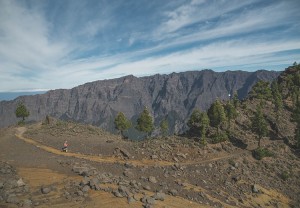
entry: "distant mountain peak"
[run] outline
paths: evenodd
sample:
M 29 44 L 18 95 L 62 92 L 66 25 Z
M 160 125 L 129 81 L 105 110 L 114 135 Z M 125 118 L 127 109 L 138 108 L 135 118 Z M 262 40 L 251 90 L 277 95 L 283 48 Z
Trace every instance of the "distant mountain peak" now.
M 66 89 L 52 90 L 42 95 L 24 96 L 8 102 L 0 102 L 0 115 L 1 119 L 0 127 L 8 126 L 17 122 L 14 112 L 18 102 L 22 100 L 30 111 L 29 121 L 38 121 L 42 120 L 48 115 L 58 118 L 76 121 L 96 125 L 110 131 L 114 131 L 113 119 L 118 112 L 122 112 L 134 122 L 145 106 L 147 106 L 152 114 L 157 125 L 163 118 L 168 117 L 172 132 L 182 132 L 186 127 L 185 122 L 194 108 L 206 110 L 216 98 L 224 100 L 230 99 L 228 94 L 237 91 L 240 98 L 244 98 L 248 93 L 253 85 L 260 79 L 270 81 L 276 78 L 280 72 L 262 71 L 253 72 L 237 71 L 217 72 L 207 69 L 200 71 L 193 71 L 174 73 L 167 75 L 156 74 L 152 76 L 138 77 L 131 75 L 109 80 L 101 80 L 87 83 L 71 89 Z

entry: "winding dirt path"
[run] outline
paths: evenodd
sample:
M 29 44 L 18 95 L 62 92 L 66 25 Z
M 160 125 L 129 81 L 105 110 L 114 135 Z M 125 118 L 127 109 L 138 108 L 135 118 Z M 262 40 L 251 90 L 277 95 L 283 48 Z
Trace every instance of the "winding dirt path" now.
M 170 166 L 174 165 L 174 162 L 164 161 L 148 160 L 144 159 L 140 160 L 124 160 L 116 157 L 110 156 L 97 156 L 81 154 L 82 153 L 62 152 L 62 151 L 46 145 L 40 143 L 36 141 L 29 138 L 24 137 L 23 134 L 28 130 L 24 127 L 18 127 L 17 130 L 16 137 L 24 141 L 29 144 L 33 145 L 45 151 L 58 155 L 83 159 L 95 162 L 104 163 L 115 163 L 124 164 L 128 162 L 134 165 L 139 166 Z M 187 165 L 202 164 L 230 158 L 238 156 L 242 154 L 249 153 L 249 150 L 240 150 L 233 154 L 229 154 L 224 156 L 216 157 L 199 161 L 192 161 L 182 162 L 179 164 L 183 165 Z
M 55 207 L 59 208 L 64 207 L 102 207 L 106 208 L 113 207 L 141 207 L 141 203 L 137 202 L 133 204 L 128 204 L 126 200 L 115 197 L 109 193 L 103 192 L 97 192 L 91 191 L 90 195 L 92 200 L 85 202 L 85 204 L 75 202 L 57 201 L 57 196 L 61 196 L 60 189 L 64 184 L 63 180 L 81 180 L 76 176 L 72 175 L 64 171 L 57 171 L 61 167 L 56 164 L 58 159 L 65 157 L 71 157 L 95 162 L 111 164 L 117 163 L 122 164 L 129 162 L 138 166 L 155 166 L 153 165 L 166 166 L 173 165 L 175 162 L 144 160 L 140 161 L 136 160 L 124 160 L 114 157 L 102 157 L 69 152 L 70 153 L 64 153 L 59 150 L 40 143 L 23 136 L 27 129 L 26 127 L 17 127 L 19 128 L 9 130 L 9 132 L 0 140 L 5 147 L 3 146 L 4 154 L 10 154 L 11 155 L 5 158 L 11 158 L 17 166 L 16 166 L 21 177 L 22 177 L 33 187 L 37 188 L 48 182 L 51 184 L 55 183 L 58 189 L 57 193 L 54 193 L 51 207 Z M 204 194 L 208 199 L 222 204 L 224 208 L 235 207 L 255 207 L 260 204 L 265 204 L 262 202 L 267 202 L 274 198 L 280 199 L 284 203 L 282 207 L 288 207 L 289 200 L 281 194 L 271 190 L 264 189 L 260 187 L 267 194 L 260 194 L 259 197 L 248 196 L 248 198 L 244 200 L 243 206 L 236 206 L 230 205 L 223 201 L 216 199 L 211 192 L 211 191 L 205 188 L 186 183 L 185 189 L 192 190 Z M 176 208 L 187 207 L 193 208 L 200 207 L 210 207 L 208 206 L 199 204 L 180 197 L 166 196 L 165 201 L 157 203 L 155 207 L 172 207 Z M 226 159 L 244 154 L 249 154 L 250 150 L 241 150 L 241 151 L 223 156 L 199 161 L 189 161 L 181 164 L 189 165 L 206 163 Z M 31 159 L 30 165 L 24 165 L 23 162 Z M 42 166 L 39 164 L 44 164 L 45 160 L 48 161 L 46 166 Z M 238 202 L 238 200 L 231 197 L 230 200 Z M 50 207 L 46 204 L 40 207 Z
M 128 205 L 127 198 L 118 198 L 107 192 L 90 190 L 89 193 L 90 200 L 80 201 L 71 201 L 61 198 L 63 193 L 63 189 L 67 181 L 79 181 L 83 178 L 73 174 L 69 169 L 69 167 L 63 167 L 56 162 L 64 157 L 76 157 L 99 162 L 113 163 L 120 160 L 109 159 L 93 157 L 89 158 L 89 156 L 80 154 L 68 153 L 67 154 L 40 144 L 22 136 L 27 129 L 24 127 L 5 129 L 4 131 L 0 130 L 0 160 L 6 161 L 13 165 L 17 170 L 18 174 L 31 188 L 32 200 L 46 201 L 38 206 L 44 208 L 50 207 L 61 208 L 68 207 L 81 208 L 85 207 L 94 208 L 102 207 L 103 208 L 109 208 L 113 207 L 120 208 L 138 208 L 142 207 L 142 203 L 139 200 Z M 157 201 L 155 207 L 159 208 L 170 207 L 179 208 L 183 207 L 196 208 L 208 208 L 211 206 L 202 205 L 184 198 L 177 196 L 171 196 L 167 195 L 164 201 Z M 56 189 L 49 194 L 45 195 L 40 193 L 40 187 L 45 185 L 54 185 Z M 18 206 L 0 201 L 0 207 L 13 208 Z M 149 192 L 149 195 L 153 195 L 153 192 Z M 119 161 L 123 163 L 127 161 Z

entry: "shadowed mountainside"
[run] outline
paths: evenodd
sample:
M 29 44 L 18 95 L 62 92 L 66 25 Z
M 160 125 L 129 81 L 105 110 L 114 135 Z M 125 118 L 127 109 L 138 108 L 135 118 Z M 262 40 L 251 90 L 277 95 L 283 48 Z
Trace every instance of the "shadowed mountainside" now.
M 233 94 L 236 90 L 240 99 L 244 98 L 248 93 L 253 85 L 259 80 L 271 81 L 278 76 L 281 72 L 267 71 L 262 70 L 254 72 L 235 71 L 219 72 L 215 72 L 210 70 L 174 73 L 167 75 L 156 75 L 138 78 L 131 75 L 115 79 L 98 81 L 87 83 L 71 89 L 63 89 L 53 90 L 41 95 L 23 96 L 19 97 L 12 101 L 4 101 L 0 102 L 0 127 L 15 124 L 18 120 L 15 115 L 16 106 L 19 101 L 24 102 L 30 113 L 27 121 L 39 121 L 43 119 L 48 115 L 65 120 L 71 120 L 96 125 L 110 131 L 114 131 L 113 119 L 120 110 L 134 122 L 145 106 L 149 108 L 157 124 L 167 116 L 171 129 L 169 131 L 177 133 L 182 132 L 186 128 L 185 123 L 194 108 L 198 108 L 206 110 L 216 98 L 226 100 L 229 98 L 228 94 Z

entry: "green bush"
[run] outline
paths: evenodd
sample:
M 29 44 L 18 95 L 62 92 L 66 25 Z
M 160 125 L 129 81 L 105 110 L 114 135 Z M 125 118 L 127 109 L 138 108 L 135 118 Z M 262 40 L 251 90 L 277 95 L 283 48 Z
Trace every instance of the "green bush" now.
M 25 121 L 22 120 L 18 122 L 17 125 L 20 126 L 24 126 L 25 125 Z
M 264 158 L 265 157 L 273 157 L 274 155 L 274 153 L 269 150 L 265 148 L 259 148 L 255 149 L 252 153 L 254 158 L 258 160 L 260 160 Z
M 228 139 L 228 135 L 224 132 L 220 132 L 222 133 L 216 133 L 216 134 L 212 136 L 212 143 L 215 144 L 229 140 Z
M 285 181 L 289 179 L 290 175 L 287 171 L 285 171 L 280 174 L 280 178 Z
M 59 120 L 56 124 L 57 127 L 66 127 L 67 126 L 67 122 Z

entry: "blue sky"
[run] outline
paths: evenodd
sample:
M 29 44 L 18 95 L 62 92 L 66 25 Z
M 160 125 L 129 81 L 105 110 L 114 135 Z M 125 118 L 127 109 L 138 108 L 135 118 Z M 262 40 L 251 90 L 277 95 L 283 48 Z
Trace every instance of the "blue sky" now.
M 63 88 L 70 88 L 88 82 L 119 77 L 130 74 L 141 76 L 191 70 L 212 69 L 216 71 L 233 70 L 246 70 L 251 71 L 260 69 L 275 70 L 282 70 L 295 61 L 300 62 L 300 1 L 296 0 L 158 0 L 59 0 L 0 0 L 0 91 L 33 91 Z

